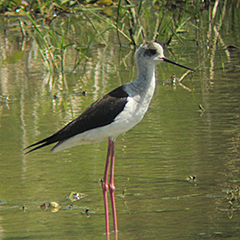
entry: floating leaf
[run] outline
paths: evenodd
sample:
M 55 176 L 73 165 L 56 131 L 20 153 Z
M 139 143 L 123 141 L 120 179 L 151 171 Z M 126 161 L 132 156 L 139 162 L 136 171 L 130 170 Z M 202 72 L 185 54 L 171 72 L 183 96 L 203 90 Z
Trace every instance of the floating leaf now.
M 81 198 L 85 197 L 85 194 L 83 193 L 71 192 L 68 198 L 73 202 L 74 201 L 80 200 Z

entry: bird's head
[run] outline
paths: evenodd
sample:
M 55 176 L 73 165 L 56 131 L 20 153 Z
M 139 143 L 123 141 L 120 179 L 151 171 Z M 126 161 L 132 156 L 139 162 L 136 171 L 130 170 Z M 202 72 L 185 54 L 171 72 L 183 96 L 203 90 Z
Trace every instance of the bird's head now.
M 163 48 L 159 43 L 150 41 L 152 42 L 146 42 L 140 45 L 140 46 L 136 52 L 136 56 L 137 62 L 141 62 L 143 64 L 153 64 L 155 65 L 159 63 L 160 62 L 164 61 L 178 66 L 192 71 L 196 71 L 195 70 L 174 62 L 170 60 L 165 57 Z
M 165 59 L 163 47 L 158 43 L 154 42 L 146 42 L 142 44 L 141 44 L 136 53 L 136 56 L 137 60 L 141 61 L 145 61 L 149 63 L 157 64 L 159 62 L 163 61 L 164 57 Z

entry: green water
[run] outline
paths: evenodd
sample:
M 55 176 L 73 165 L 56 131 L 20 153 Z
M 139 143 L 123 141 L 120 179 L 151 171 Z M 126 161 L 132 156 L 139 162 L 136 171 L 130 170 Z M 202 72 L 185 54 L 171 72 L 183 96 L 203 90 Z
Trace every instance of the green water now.
M 157 68 L 158 84 L 149 110 L 142 122 L 125 134 L 118 137 L 116 144 L 116 200 L 119 228 L 119 239 L 239 239 L 240 206 L 237 197 L 231 206 L 227 198 L 227 191 L 238 186 L 240 180 L 239 141 L 239 104 L 240 92 L 239 51 L 231 52 L 231 59 L 229 63 L 224 49 L 220 48 L 216 50 L 214 58 L 214 68 L 211 69 L 211 55 L 206 54 L 203 47 L 195 47 L 194 43 L 187 46 L 180 45 L 174 48 L 175 56 L 166 51 L 166 56 L 199 71 L 188 76 L 181 82 L 194 92 L 180 86 L 175 87 L 161 84 L 174 74 L 180 78 L 186 70 L 164 63 Z M 136 70 L 130 47 L 120 48 L 115 35 L 112 43 L 103 49 L 93 45 L 90 50 L 91 58 L 82 69 L 69 74 L 71 66 L 67 67 L 65 75 L 48 73 L 43 70 L 40 56 L 33 41 L 26 43 L 24 51 L 20 51 L 19 47 L 15 42 L 15 38 L 9 35 L 5 38 L 0 36 L 1 51 L 0 84 L 0 163 L 0 239 L 105 239 L 104 213 L 101 186 L 99 181 L 103 176 L 107 146 L 107 142 L 91 145 L 85 145 L 54 154 L 50 152 L 50 146 L 27 155 L 23 155 L 23 148 L 53 133 L 77 116 L 91 103 L 112 89 L 136 78 Z M 56 200 L 60 205 L 59 211 L 54 213 L 40 209 L 40 205 Z M 72 191 L 85 193 L 85 198 L 72 203 L 67 197 Z M 239 40 L 226 34 L 226 42 L 240 45 Z M 190 175 L 196 175 L 196 182 L 186 181 Z M 90 212 L 90 218 L 83 214 L 88 207 Z M 199 111 L 199 103 L 204 107 L 204 112 Z M 83 90 L 87 92 L 86 96 L 80 95 Z M 17 51 L 18 57 L 11 60 L 12 55 L 16 56 Z M 66 62 L 71 58 L 71 54 L 67 57 Z M 67 208 L 73 204 L 72 209 Z M 26 210 L 21 210 L 24 205 Z M 68 85 L 64 84 L 64 78 Z

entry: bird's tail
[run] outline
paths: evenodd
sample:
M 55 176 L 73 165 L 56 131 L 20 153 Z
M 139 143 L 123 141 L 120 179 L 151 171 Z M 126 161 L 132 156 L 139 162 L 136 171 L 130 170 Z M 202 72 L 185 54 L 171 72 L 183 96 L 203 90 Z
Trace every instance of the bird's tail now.
M 25 154 L 27 154 L 31 152 L 46 146 L 56 142 L 58 142 L 54 139 L 55 135 L 53 135 L 49 137 L 39 141 L 33 144 L 28 146 L 29 147 L 24 148 L 23 151 L 24 151 L 30 148 L 34 147 L 34 148 L 26 152 Z

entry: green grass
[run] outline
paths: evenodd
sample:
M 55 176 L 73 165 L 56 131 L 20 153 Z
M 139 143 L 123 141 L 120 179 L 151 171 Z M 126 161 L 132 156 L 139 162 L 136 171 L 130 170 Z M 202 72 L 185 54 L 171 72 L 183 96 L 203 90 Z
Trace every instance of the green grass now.
M 210 44 L 216 44 L 217 38 L 213 35 L 217 32 L 219 33 L 223 25 L 224 20 L 227 13 L 226 9 L 237 6 L 237 1 L 227 2 L 228 1 L 220 2 L 216 1 L 209 5 L 204 2 L 188 0 L 184 2 L 156 0 L 146 2 L 142 0 L 133 2 L 126 0 L 114 1 L 111 5 L 91 4 L 82 4 L 83 1 L 74 2 L 68 1 L 29 1 L 28 5 L 20 1 L 9 1 L 0 3 L 0 10 L 4 13 L 8 12 L 19 17 L 18 21 L 19 29 L 22 33 L 23 37 L 30 36 L 36 40 L 46 70 L 56 72 L 66 72 L 66 56 L 71 52 L 77 53 L 77 58 L 72 58 L 73 62 L 72 71 L 76 71 L 79 66 L 84 59 L 88 59 L 88 51 L 92 44 L 103 44 L 107 47 L 109 39 L 106 36 L 116 31 L 118 40 L 120 46 L 127 45 L 137 46 L 144 41 L 151 40 L 161 42 L 162 45 L 167 46 L 179 44 L 183 46 L 193 42 L 200 44 L 206 40 L 206 34 Z M 205 26 L 210 30 L 205 34 L 201 25 L 205 17 L 204 12 L 209 12 L 209 26 Z M 8 22 L 15 21 L 9 16 Z M 23 16 L 27 16 L 27 20 L 21 20 Z M 81 35 L 77 35 L 80 31 Z

